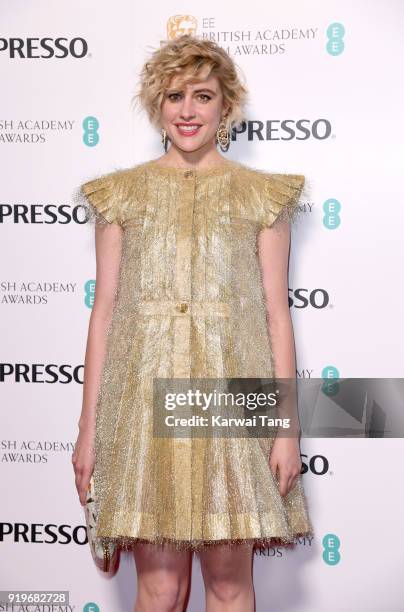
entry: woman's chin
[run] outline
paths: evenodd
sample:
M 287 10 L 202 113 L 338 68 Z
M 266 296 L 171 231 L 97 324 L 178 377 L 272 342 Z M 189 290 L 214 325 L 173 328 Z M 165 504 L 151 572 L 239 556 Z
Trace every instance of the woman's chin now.
M 174 140 L 173 143 L 176 147 L 182 151 L 186 152 L 190 152 L 197 151 L 207 143 L 202 142 L 192 141 L 192 142 L 185 139 L 177 139 L 179 140 Z

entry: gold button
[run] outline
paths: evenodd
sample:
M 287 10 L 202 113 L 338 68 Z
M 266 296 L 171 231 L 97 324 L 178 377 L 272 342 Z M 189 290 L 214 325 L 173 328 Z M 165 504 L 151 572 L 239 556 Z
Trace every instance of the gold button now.
M 183 313 L 187 312 L 188 308 L 188 304 L 186 303 L 181 303 L 177 305 L 177 309 L 182 313 Z
M 191 170 L 186 170 L 184 173 L 184 177 L 187 178 L 192 177 L 193 175 L 193 171 Z

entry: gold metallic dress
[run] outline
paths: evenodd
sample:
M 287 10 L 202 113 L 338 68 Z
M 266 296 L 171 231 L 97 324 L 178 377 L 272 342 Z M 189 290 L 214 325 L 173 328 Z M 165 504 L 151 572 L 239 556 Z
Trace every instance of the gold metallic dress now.
M 178 549 L 198 550 L 203 546 L 219 543 L 236 544 L 253 543 L 255 548 L 291 544 L 297 536 L 313 535 L 301 478 L 285 498 L 279 494 L 277 481 L 268 464 L 274 438 L 159 438 L 152 435 L 153 377 L 180 378 L 271 377 L 275 375 L 257 248 L 257 233 L 280 219 L 296 220 L 306 178 L 301 175 L 268 173 L 227 159 L 208 169 L 190 170 L 162 166 L 154 160 L 98 177 L 82 185 L 78 194 L 93 224 L 117 223 L 123 230 L 123 244 L 118 285 L 112 319 L 108 330 L 107 347 L 97 405 L 94 478 L 97 513 L 97 534 L 126 548 L 141 540 L 156 543 L 170 542 Z

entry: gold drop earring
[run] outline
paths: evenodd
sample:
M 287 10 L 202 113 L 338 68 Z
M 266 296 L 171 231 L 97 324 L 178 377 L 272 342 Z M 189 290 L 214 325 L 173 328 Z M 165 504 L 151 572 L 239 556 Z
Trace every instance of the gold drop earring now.
M 226 124 L 224 120 L 222 119 L 219 124 L 216 134 L 217 142 L 219 143 L 221 150 L 225 152 L 228 150 L 230 143 L 230 134 Z
M 161 133 L 161 141 L 162 141 L 165 152 L 167 152 L 167 145 L 168 141 L 167 132 L 165 128 L 162 128 Z

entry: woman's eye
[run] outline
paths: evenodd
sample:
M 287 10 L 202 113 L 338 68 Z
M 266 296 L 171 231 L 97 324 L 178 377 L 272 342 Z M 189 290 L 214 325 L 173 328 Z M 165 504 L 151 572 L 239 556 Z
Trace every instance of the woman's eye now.
M 172 93 L 167 95 L 168 99 L 172 101 L 177 101 L 181 96 L 181 94 L 179 93 Z M 198 94 L 198 97 L 201 101 L 206 102 L 210 100 L 211 100 L 211 96 L 210 96 L 207 94 Z

